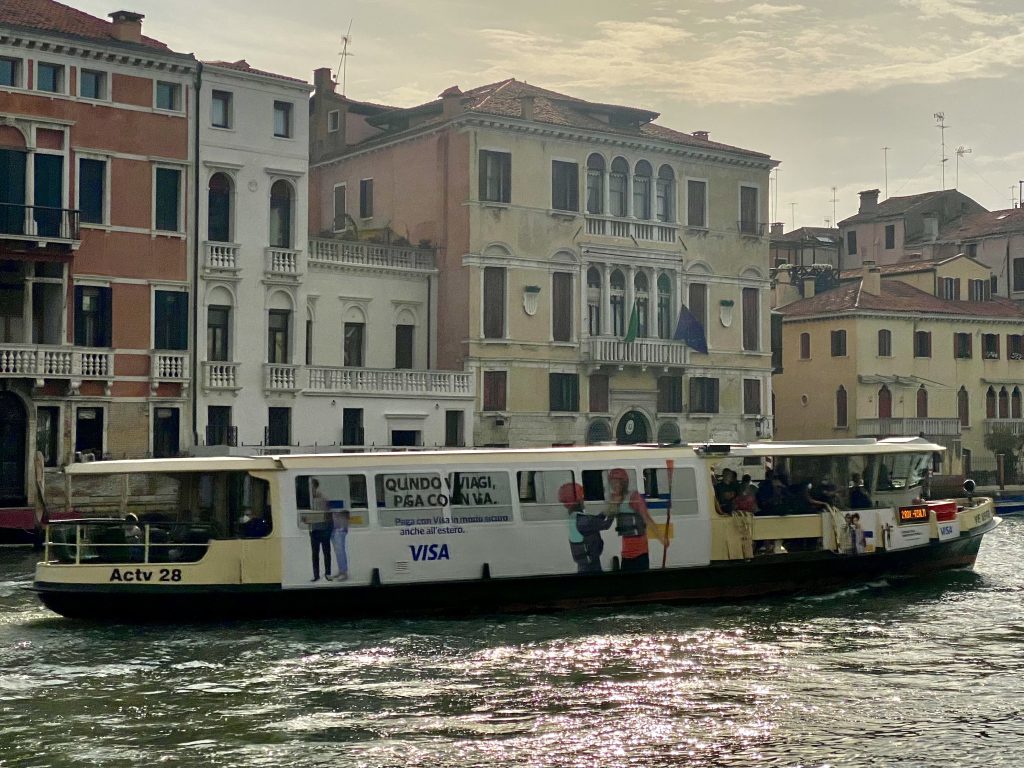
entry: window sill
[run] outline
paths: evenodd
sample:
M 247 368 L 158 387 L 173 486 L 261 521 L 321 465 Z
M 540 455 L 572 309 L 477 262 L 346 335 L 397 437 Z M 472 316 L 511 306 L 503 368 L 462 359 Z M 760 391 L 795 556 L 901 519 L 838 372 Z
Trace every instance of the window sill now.
M 108 223 L 80 222 L 80 229 L 89 229 L 108 232 L 112 230 L 112 225 Z
M 706 226 L 691 225 L 687 224 L 686 227 L 688 234 L 701 234 L 705 235 L 709 233 L 710 229 Z
M 186 237 L 186 233 L 180 232 L 157 230 L 151 230 L 151 237 L 155 238 L 160 237 L 165 237 L 171 239 L 179 239 L 184 240 Z
M 574 420 L 581 414 L 577 411 L 549 411 L 549 418 L 555 419 Z
M 763 418 L 763 414 L 758 414 L 744 413 L 742 415 L 742 419 L 748 421 L 754 421 L 759 420 Z
M 547 214 L 554 219 L 561 219 L 567 221 L 574 221 L 580 216 L 579 212 L 570 210 L 550 209 Z
M 686 414 L 689 418 L 698 419 L 705 419 L 709 420 L 715 418 L 719 415 L 718 412 L 691 412 Z
M 285 140 L 290 141 L 294 141 L 295 137 L 290 135 L 284 136 L 286 135 L 280 135 L 274 134 L 273 138 Z
M 511 202 L 480 200 L 479 203 L 483 208 L 504 209 L 511 209 Z
M 236 132 L 234 127 L 229 125 L 222 126 L 218 125 L 210 124 L 209 128 L 216 131 L 233 133 Z

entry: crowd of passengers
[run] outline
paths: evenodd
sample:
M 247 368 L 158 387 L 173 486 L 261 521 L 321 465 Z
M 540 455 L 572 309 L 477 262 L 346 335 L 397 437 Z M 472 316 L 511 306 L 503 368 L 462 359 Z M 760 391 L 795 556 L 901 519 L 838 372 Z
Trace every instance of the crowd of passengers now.
M 715 493 L 718 510 L 722 513 L 747 512 L 756 515 L 781 515 L 814 513 L 822 511 L 829 507 L 852 510 L 872 508 L 873 504 L 858 472 L 851 474 L 851 484 L 842 494 L 834 483 L 826 479 L 816 483 L 801 481 L 792 483 L 782 470 L 765 469 L 765 479 L 755 485 L 748 473 L 740 479 L 734 470 L 725 467 L 715 485 Z

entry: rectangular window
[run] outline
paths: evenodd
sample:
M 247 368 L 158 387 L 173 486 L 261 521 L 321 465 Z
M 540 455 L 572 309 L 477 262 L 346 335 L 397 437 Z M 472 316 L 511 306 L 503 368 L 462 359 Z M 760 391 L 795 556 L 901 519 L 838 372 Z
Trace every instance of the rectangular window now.
M 991 299 L 991 284 L 988 280 L 980 279 L 968 280 L 968 299 L 973 302 L 982 302 Z
M 878 331 L 878 356 L 883 357 L 892 357 L 892 338 L 891 331 L 887 329 L 883 329 Z
M 756 351 L 760 349 L 759 338 L 759 291 L 755 288 L 743 288 L 742 293 L 742 342 L 744 351 Z
M 1024 343 L 1022 343 L 1024 336 L 1017 334 L 1007 334 L 1007 357 L 1011 360 L 1020 360 L 1024 359 Z
M 683 413 L 683 389 L 681 376 L 663 376 L 658 378 L 657 409 L 659 413 Z
M 38 61 L 36 69 L 36 90 L 55 93 L 63 93 L 64 89 L 64 67 L 61 65 L 39 62 Z
M 501 267 L 484 267 L 483 322 L 483 338 L 500 339 L 505 337 L 505 297 L 506 269 Z
M 207 361 L 230 361 L 230 318 L 231 310 L 229 306 L 217 305 L 210 305 L 208 309 L 207 332 Z
M 690 311 L 700 323 L 705 332 L 707 327 L 707 302 L 708 288 L 706 284 L 701 284 L 693 283 L 688 286 L 688 307 Z
M 232 426 L 232 406 L 208 406 L 206 433 L 206 445 L 220 445 L 229 446 L 237 444 L 237 433 Z
M 579 210 L 579 172 L 578 163 L 552 161 L 552 209 L 575 212 Z
M 19 87 L 21 83 L 21 71 L 22 63 L 20 59 L 4 57 L 0 57 L 0 86 L 15 87 Z
M 274 118 L 274 137 L 291 138 L 293 131 L 293 106 L 290 102 L 275 101 L 273 114 Z
M 95 458 L 102 458 L 104 445 L 104 409 L 96 407 L 80 407 L 76 409 L 75 440 L 75 453 L 89 454 Z
M 336 232 L 342 232 L 349 228 L 348 226 L 346 202 L 346 194 L 347 188 L 345 184 L 339 184 L 334 187 L 334 201 L 333 230 Z
M 552 332 L 554 341 L 568 342 L 572 341 L 573 331 L 573 277 L 570 273 L 556 272 L 552 274 Z
M 505 203 L 511 203 L 511 154 L 506 152 L 499 152 L 487 150 L 479 150 L 479 197 L 481 201 Z
M 360 182 L 360 217 L 365 219 L 373 217 L 374 204 L 373 203 L 373 178 L 368 179 L 362 179 Z
M 759 234 L 758 188 L 746 186 L 740 186 L 740 224 L 739 229 L 741 233 L 748 234 Z
M 982 346 L 984 359 L 1000 359 L 1000 338 L 998 334 L 982 334 Z
M 107 97 L 107 76 L 105 72 L 86 69 L 81 70 L 79 96 L 83 98 L 98 100 L 105 100 Z
M 79 162 L 78 193 L 78 205 L 80 212 L 80 222 L 102 224 L 106 222 L 105 208 L 106 162 L 101 160 L 82 158 Z
M 42 455 L 44 466 L 54 467 L 59 464 L 59 452 L 61 428 L 60 408 L 52 406 L 44 406 L 36 408 L 36 450 Z
M 688 180 L 687 185 L 687 224 L 691 227 L 703 228 L 707 227 L 706 212 L 706 199 L 707 183 L 703 181 Z
M 953 300 L 955 293 L 955 282 L 953 277 L 945 277 L 938 280 L 938 294 L 939 298 L 947 300 Z
M 344 327 L 343 352 L 344 360 L 343 365 L 350 367 L 364 367 L 365 333 L 365 323 L 353 323 L 345 322 Z
M 1013 261 L 1012 290 L 1016 292 L 1024 291 L 1024 258 L 1015 258 Z
M 559 490 L 567 486 L 572 487 L 574 479 L 573 472 L 567 469 L 521 471 L 517 473 L 517 485 L 521 511 L 523 519 L 529 521 L 552 520 L 564 522 L 566 518 L 566 508 L 559 497 Z
M 718 378 L 702 377 L 691 377 L 689 384 L 689 396 L 690 402 L 689 413 L 719 413 L 719 382 Z
M 337 132 L 340 128 L 340 110 L 332 110 L 328 112 L 327 123 L 327 129 L 329 133 Z
M 269 407 L 268 412 L 268 425 L 265 438 L 266 444 L 272 446 L 287 446 L 291 444 L 291 408 L 285 407 Z
M 176 83 L 171 83 L 159 81 L 156 84 L 156 108 L 169 111 L 181 111 L 181 86 Z
M 404 324 L 398 324 L 395 330 L 395 369 L 409 369 L 413 368 L 414 345 L 414 334 L 415 326 Z
M 211 123 L 213 127 L 223 128 L 227 129 L 232 127 L 232 94 L 225 91 L 213 90 L 211 100 Z
M 924 331 L 916 331 L 914 334 L 914 357 L 931 358 L 931 333 Z
M 304 360 L 306 365 L 312 365 L 313 351 L 313 320 L 307 316 L 307 319 L 305 329 L 305 351 Z
M 743 386 L 743 406 L 745 415 L 759 415 L 762 413 L 761 402 L 761 382 L 757 379 L 744 379 Z
M 111 347 L 112 320 L 111 291 L 110 287 L 75 286 L 75 345 L 85 347 Z
M 464 412 L 460 410 L 447 410 L 445 413 L 445 447 L 462 447 L 465 445 L 464 432 Z
M 363 409 L 359 408 L 343 408 L 342 437 L 342 445 L 356 445 L 360 446 L 364 445 L 365 441 L 363 421 Z
M 177 232 L 181 231 L 180 214 L 181 170 L 157 167 L 155 177 L 155 230 Z
M 800 359 L 810 359 L 811 355 L 811 338 L 809 333 L 805 332 L 800 334 Z
M 846 237 L 847 247 L 847 255 L 857 255 L 857 234 L 856 230 L 849 230 Z
M 290 360 L 289 340 L 290 336 L 290 322 L 291 312 L 287 310 L 273 309 L 268 311 L 268 343 L 267 362 L 273 364 L 288 364 Z
M 972 333 L 954 333 L 954 357 L 958 359 L 970 359 L 972 356 Z
M 483 411 L 504 411 L 506 407 L 506 381 L 507 375 L 506 371 L 484 371 L 483 378 Z
M 549 376 L 549 389 L 550 411 L 555 412 L 577 412 L 579 408 L 578 374 L 552 373 Z
M 844 357 L 847 355 L 846 330 L 836 330 L 831 332 L 831 356 L 836 357 Z
M 589 393 L 589 411 L 596 413 L 605 413 L 609 412 L 609 376 L 602 374 L 594 374 L 589 377 L 588 383 Z
M 895 224 L 885 225 L 885 249 L 895 249 Z
M 166 291 L 156 290 L 154 294 L 154 349 L 179 351 L 188 349 L 188 293 L 181 291 Z

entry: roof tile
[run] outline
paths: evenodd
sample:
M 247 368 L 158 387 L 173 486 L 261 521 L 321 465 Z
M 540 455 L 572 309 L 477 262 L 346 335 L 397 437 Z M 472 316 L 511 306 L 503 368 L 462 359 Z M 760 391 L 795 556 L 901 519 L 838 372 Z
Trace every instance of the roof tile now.
M 1 0 L 0 5 L 0 25 L 30 29 L 70 36 L 78 38 L 122 45 L 133 45 L 168 51 L 168 46 L 159 40 L 143 36 L 140 43 L 130 43 L 119 40 L 112 34 L 113 26 L 111 22 L 88 14 L 53 0 Z

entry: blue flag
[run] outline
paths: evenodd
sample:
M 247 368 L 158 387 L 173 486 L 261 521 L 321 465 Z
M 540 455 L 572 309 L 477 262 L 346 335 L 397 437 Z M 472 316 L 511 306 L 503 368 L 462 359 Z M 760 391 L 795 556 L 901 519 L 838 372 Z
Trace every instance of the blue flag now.
M 704 329 L 700 320 L 682 303 L 676 328 L 672 340 L 682 341 L 695 351 L 706 354 L 708 350 Z

